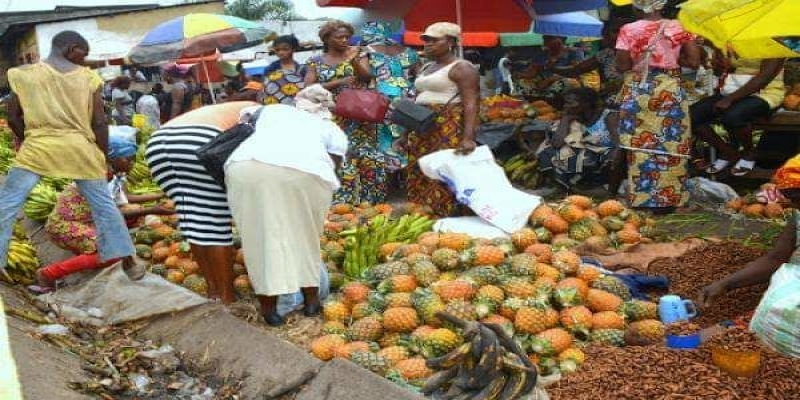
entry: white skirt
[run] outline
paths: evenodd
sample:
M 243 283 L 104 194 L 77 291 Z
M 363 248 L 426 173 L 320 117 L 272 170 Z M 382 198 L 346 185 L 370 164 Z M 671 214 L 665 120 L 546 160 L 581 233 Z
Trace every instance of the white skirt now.
M 320 283 L 320 250 L 319 239 L 322 232 L 326 214 L 332 198 L 332 190 L 329 184 L 315 175 L 290 168 L 275 166 L 257 161 L 241 161 L 230 164 L 226 169 L 226 179 L 229 203 L 237 227 L 241 235 L 245 261 L 252 286 L 257 295 L 272 296 L 294 293 L 305 287 L 318 287 Z

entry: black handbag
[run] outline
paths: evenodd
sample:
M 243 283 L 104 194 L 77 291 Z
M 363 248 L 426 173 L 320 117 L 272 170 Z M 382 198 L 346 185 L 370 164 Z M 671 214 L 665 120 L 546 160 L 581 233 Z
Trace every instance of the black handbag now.
M 413 131 L 420 135 L 428 132 L 434 127 L 439 114 L 428 107 L 418 104 L 411 100 L 403 98 L 396 100 L 392 105 L 392 109 L 388 119 L 393 123 L 401 126 L 409 131 Z M 455 98 L 459 96 L 460 92 L 454 95 L 446 104 L 445 107 L 449 106 Z
M 224 188 L 226 188 L 224 166 L 230 156 L 238 147 L 242 143 L 251 136 L 255 129 L 255 124 L 261 113 L 263 106 L 250 116 L 246 122 L 242 122 L 227 130 L 196 150 L 196 155 L 201 163 L 212 178 Z

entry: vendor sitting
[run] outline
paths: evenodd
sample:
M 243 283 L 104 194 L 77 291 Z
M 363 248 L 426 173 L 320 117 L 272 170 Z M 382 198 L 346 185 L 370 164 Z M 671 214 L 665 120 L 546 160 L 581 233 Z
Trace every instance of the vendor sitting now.
M 773 275 L 782 268 L 797 269 L 800 264 L 800 236 L 797 231 L 800 226 L 800 211 L 795 210 L 782 232 L 776 240 L 775 246 L 767 253 L 746 265 L 738 271 L 722 278 L 703 288 L 699 295 L 698 304 L 702 307 L 707 307 L 726 292 L 739 288 L 771 282 L 769 292 L 761 301 L 754 315 L 750 326 L 761 338 L 783 354 L 796 357 L 800 356 L 800 291 L 790 288 L 795 285 L 772 281 Z M 781 194 L 796 208 L 800 206 L 800 154 L 791 159 L 777 171 L 773 179 Z M 770 329 L 764 329 L 763 319 L 770 319 Z M 779 297 L 770 299 L 770 292 Z M 795 278 L 800 274 L 794 273 Z M 780 288 L 772 287 L 777 284 Z
M 622 179 L 620 163 L 620 155 L 618 129 L 618 113 L 601 107 L 598 93 L 588 87 L 569 90 L 564 96 L 564 113 L 562 118 L 556 125 L 549 138 L 542 143 L 537 153 L 541 172 L 550 171 L 554 180 L 568 189 L 580 183 L 594 186 L 608 183 L 608 189 L 611 194 L 616 194 Z
M 544 35 L 543 40 L 543 50 L 533 58 L 533 62 L 527 70 L 518 72 L 517 89 L 520 94 L 532 99 L 545 99 L 549 102 L 554 101 L 559 104 L 563 93 L 570 89 L 580 87 L 580 80 L 564 77 L 553 72 L 555 68 L 571 67 L 577 65 L 583 59 L 577 51 L 566 46 L 564 37 Z
M 74 183 L 66 187 L 58 196 L 55 207 L 45 224 L 45 230 L 55 244 L 76 254 L 75 257 L 43 267 L 37 272 L 40 288 L 31 288 L 35 290 L 53 288 L 55 281 L 75 272 L 106 267 L 120 260 L 110 260 L 104 263 L 99 262 L 96 244 L 97 234 L 90 208 L 84 197 L 80 193 L 77 187 Z M 136 204 L 160 200 L 164 194 L 134 195 L 128 194 L 125 188 L 125 176 L 132 166 L 137 147 L 133 141 L 112 135 L 109 139 L 109 189 L 129 226 L 136 223 L 139 218 L 146 215 L 169 215 L 175 212 L 164 206 L 144 208 Z M 144 269 L 140 267 L 139 276 L 144 275 Z

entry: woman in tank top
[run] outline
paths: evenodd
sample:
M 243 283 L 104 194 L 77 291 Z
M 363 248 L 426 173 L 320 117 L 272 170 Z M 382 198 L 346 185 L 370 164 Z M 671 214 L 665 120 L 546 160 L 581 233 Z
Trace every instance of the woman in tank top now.
M 475 137 L 478 125 L 479 99 L 480 88 L 478 71 L 472 64 L 457 57 L 455 51 L 461 33 L 458 25 L 440 21 L 429 26 L 422 35 L 426 57 L 432 61 L 424 66 L 415 83 L 418 94 L 415 102 L 428 106 L 439 114 L 436 126 L 429 133 L 419 134 L 411 131 L 408 136 L 408 147 L 409 165 L 407 181 L 409 201 L 429 206 L 435 215 L 443 217 L 455 215 L 459 211 L 454 195 L 445 185 L 438 181 L 427 178 L 419 168 L 418 161 L 422 156 L 444 149 L 456 149 L 459 154 L 470 154 L 476 148 Z

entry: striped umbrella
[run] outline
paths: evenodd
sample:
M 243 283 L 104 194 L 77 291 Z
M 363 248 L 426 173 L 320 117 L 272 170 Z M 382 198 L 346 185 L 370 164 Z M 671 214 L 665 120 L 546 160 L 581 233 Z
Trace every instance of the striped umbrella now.
M 158 25 L 145 35 L 141 42 L 130 51 L 128 57 L 133 63 L 144 64 L 178 60 L 178 59 L 196 57 L 212 54 L 218 51 L 222 53 L 229 52 L 257 45 L 274 38 L 275 33 L 255 22 L 231 16 L 205 13 L 187 15 L 170 20 Z

